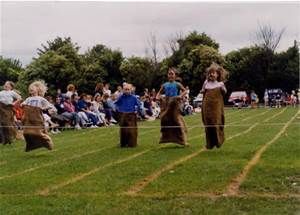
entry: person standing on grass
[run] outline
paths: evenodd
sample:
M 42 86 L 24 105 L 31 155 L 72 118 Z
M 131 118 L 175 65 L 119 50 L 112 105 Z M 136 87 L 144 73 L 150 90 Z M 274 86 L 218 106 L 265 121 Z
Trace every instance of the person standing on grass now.
M 216 146 L 217 148 L 221 147 L 225 139 L 224 134 L 224 126 L 225 122 L 224 111 L 224 96 L 227 90 L 223 82 L 225 75 L 226 71 L 216 63 L 212 63 L 206 70 L 207 76 L 202 88 L 203 96 L 204 94 L 202 109 L 202 121 L 205 126 L 206 140 L 206 148 L 211 149 Z
M 258 101 L 258 97 L 254 90 L 251 90 L 250 96 L 251 100 L 251 108 L 256 108 L 257 106 Z
M 161 117 L 161 134 L 160 143 L 165 143 L 172 142 L 177 143 L 181 145 L 188 145 L 186 136 L 187 131 L 185 123 L 183 118 L 180 113 L 180 103 L 182 100 L 183 96 L 185 96 L 187 92 L 185 88 L 184 88 L 182 84 L 176 81 L 176 74 L 177 72 L 175 68 L 169 68 L 168 73 L 168 82 L 164 83 L 161 87 L 156 96 L 156 100 L 160 100 L 161 112 L 160 119 Z M 161 98 L 161 93 L 165 93 L 165 98 Z
M 10 81 L 6 81 L 3 87 L 5 89 L 1 91 L 0 92 L 0 143 L 7 144 L 11 144 L 11 143 L 16 136 L 15 121 L 14 111 L 13 109 L 15 105 L 19 104 L 21 100 L 21 96 L 17 93 L 14 90 L 14 83 Z
M 137 145 L 137 138 L 138 134 L 137 123 L 137 110 L 141 109 L 140 103 L 138 101 L 137 97 L 134 95 L 132 95 L 132 85 L 127 83 L 123 85 L 123 94 L 119 97 L 115 103 L 117 109 L 119 113 L 120 137 L 120 146 L 123 147 L 136 147 Z

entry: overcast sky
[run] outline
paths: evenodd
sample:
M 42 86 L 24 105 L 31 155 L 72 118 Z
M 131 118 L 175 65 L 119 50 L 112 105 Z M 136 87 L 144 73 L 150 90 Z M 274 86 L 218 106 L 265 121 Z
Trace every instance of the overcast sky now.
M 242 2 L 238 3 L 220 2 L 207 3 L 203 2 L 184 3 L 176 2 L 156 2 L 150 3 L 142 2 L 138 3 L 128 2 L 64 2 L 54 1 L 52 2 L 1 2 L 1 47 L 1 55 L 20 59 L 24 65 L 29 63 L 39 47 L 48 40 L 53 40 L 56 36 L 65 37 L 70 36 L 81 48 L 81 53 L 96 44 L 104 44 L 113 49 L 120 49 L 125 56 L 137 55 L 144 56 L 148 38 L 151 32 L 155 34 L 159 42 L 160 56 L 164 55 L 163 46 L 169 38 L 179 32 L 186 34 L 191 31 L 205 32 L 219 43 L 221 53 L 225 54 L 232 50 L 238 49 L 254 43 L 254 33 L 257 29 L 259 24 L 270 24 L 275 30 L 286 29 L 278 50 L 283 50 L 292 45 L 294 40 L 300 38 L 300 6 L 299 2 L 273 2 L 260 3 L 256 2 Z

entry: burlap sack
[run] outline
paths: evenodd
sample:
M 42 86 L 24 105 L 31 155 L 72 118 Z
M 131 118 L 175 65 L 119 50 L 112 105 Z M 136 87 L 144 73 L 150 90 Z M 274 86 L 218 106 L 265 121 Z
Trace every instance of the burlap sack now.
M 119 114 L 120 120 L 120 124 L 119 122 L 120 128 L 120 146 L 123 147 L 136 147 L 137 145 L 137 138 L 138 134 L 137 123 L 137 118 L 136 113 L 121 113 Z
M 159 143 L 169 143 L 171 142 L 176 143 L 182 145 L 187 145 L 187 130 L 186 125 L 182 116 L 180 113 L 180 98 L 176 97 L 169 97 L 171 98 L 166 98 L 165 105 L 166 103 L 166 109 L 161 114 L 161 137 Z
M 16 130 L 14 120 L 14 115 L 13 106 L 11 105 L 7 105 L 0 102 L 0 143 L 7 144 L 11 144 L 13 140 L 16 136 Z
M 22 120 L 24 127 L 23 133 L 26 143 L 26 147 L 25 151 L 27 152 L 38 148 L 44 147 L 52 151 L 53 145 L 51 138 L 47 135 L 47 132 L 44 127 L 44 120 L 41 109 L 37 107 L 29 106 L 27 106 L 27 105 L 23 107 L 24 111 L 24 115 Z
M 203 124 L 208 127 L 205 127 L 206 137 L 206 147 L 207 149 L 211 149 L 215 146 L 217 147 L 221 147 L 225 139 L 224 134 L 224 123 L 225 125 L 224 108 L 223 95 L 221 89 L 219 88 L 215 88 L 217 89 L 209 89 L 205 92 L 203 101 L 202 110 L 202 116 Z

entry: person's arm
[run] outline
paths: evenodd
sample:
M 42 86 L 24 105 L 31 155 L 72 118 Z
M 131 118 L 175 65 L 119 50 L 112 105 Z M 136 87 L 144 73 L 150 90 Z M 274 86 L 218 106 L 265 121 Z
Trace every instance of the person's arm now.
M 220 86 L 222 91 L 225 93 L 227 92 L 227 90 L 224 83 L 222 82 L 220 82 Z
M 114 103 L 117 108 L 119 108 L 120 104 L 121 106 L 123 96 L 122 95 L 118 97 L 118 98 Z
M 161 87 L 159 91 L 158 91 L 156 95 L 156 99 L 159 100 L 160 98 L 160 94 L 162 93 L 163 89 L 163 85 L 161 85 Z
M 204 82 L 201 90 L 200 93 L 204 93 L 205 92 L 205 88 L 207 83 L 207 80 L 204 81 L 206 82 Z
M 49 102 L 49 101 L 44 98 L 43 97 L 41 103 L 42 107 L 40 107 L 44 110 L 47 109 L 51 112 L 55 112 L 56 114 L 57 110 L 54 105 Z
M 28 104 L 28 98 L 26 98 L 20 105 L 22 108 L 23 106 Z
M 187 90 L 185 89 L 181 83 L 178 83 L 179 88 L 181 91 L 180 97 L 182 98 L 187 94 Z
M 13 102 L 13 106 L 14 105 L 21 102 L 22 100 L 21 96 L 17 93 L 15 91 L 11 91 L 13 92 L 13 98 L 16 100 Z

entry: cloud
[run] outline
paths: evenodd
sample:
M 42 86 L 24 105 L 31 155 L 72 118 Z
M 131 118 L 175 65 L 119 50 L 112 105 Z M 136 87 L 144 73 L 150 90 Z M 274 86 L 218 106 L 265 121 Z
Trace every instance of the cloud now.
M 294 39 L 299 39 L 299 14 L 300 4 L 293 2 L 261 3 L 257 2 L 247 3 L 206 3 L 202 2 L 184 3 L 160 3 L 106 2 L 62 2 L 55 1 L 51 2 L 2 2 L 1 37 L 2 48 L 1 52 L 4 56 L 18 58 L 26 65 L 36 53 L 36 49 L 48 40 L 52 40 L 58 36 L 70 36 L 81 48 L 83 53 L 87 48 L 99 43 L 104 44 L 114 49 L 120 49 L 126 56 L 137 55 L 144 55 L 147 44 L 147 39 L 152 31 L 156 34 L 159 44 L 165 44 L 168 38 L 178 32 L 186 33 L 195 30 L 206 33 L 220 43 L 220 51 L 224 54 L 235 49 L 250 45 L 252 41 L 251 34 L 256 31 L 259 23 L 268 23 L 276 29 L 287 28 L 278 49 L 283 50 L 292 45 Z

